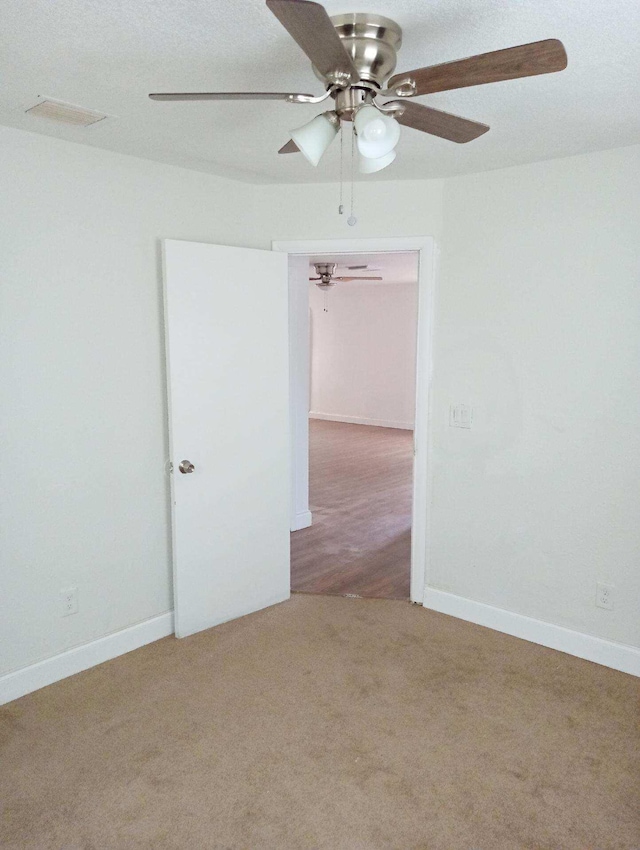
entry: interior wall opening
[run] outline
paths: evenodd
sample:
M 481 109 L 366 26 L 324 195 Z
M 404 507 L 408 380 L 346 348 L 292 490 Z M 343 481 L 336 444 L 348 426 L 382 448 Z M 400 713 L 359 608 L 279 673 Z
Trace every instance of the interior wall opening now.
M 291 590 L 297 592 L 405 599 L 410 597 L 417 338 L 419 258 L 418 251 L 341 254 L 311 254 L 298 267 L 309 280 L 305 282 L 299 274 L 308 316 L 308 367 L 300 379 L 307 384 L 309 519 L 291 534 Z

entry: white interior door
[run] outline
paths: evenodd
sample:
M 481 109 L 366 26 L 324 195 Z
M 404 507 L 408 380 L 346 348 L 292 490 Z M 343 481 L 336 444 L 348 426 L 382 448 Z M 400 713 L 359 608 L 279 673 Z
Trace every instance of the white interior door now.
M 266 251 L 170 240 L 164 242 L 165 309 L 170 417 L 170 453 L 173 464 L 172 498 L 175 630 L 179 638 L 284 600 L 290 596 L 289 533 L 289 455 L 287 255 Z M 183 460 L 193 464 L 192 472 L 180 472 Z

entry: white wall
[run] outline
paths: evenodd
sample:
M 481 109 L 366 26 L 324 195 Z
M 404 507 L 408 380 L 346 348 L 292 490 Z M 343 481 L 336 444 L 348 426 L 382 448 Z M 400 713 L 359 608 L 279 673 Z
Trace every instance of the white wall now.
M 255 247 L 271 247 L 271 241 L 384 238 L 432 236 L 439 240 L 442 227 L 442 196 L 444 184 L 443 180 L 417 181 L 373 181 L 358 182 L 356 186 L 356 227 L 347 226 L 347 215 L 338 215 L 339 187 L 334 184 L 299 184 L 255 186 L 251 209 L 254 218 L 250 238 L 255 241 Z
M 158 239 L 168 237 L 263 247 L 280 240 L 433 235 L 444 248 L 437 288 L 433 454 L 432 587 L 637 646 L 640 545 L 640 349 L 640 194 L 640 146 L 444 181 L 357 184 L 358 226 L 350 229 L 337 213 L 337 186 L 250 186 L 0 127 L 0 345 L 2 584 L 0 619 L 1 671 L 14 669 L 166 611 L 171 607 L 167 483 L 163 468 L 167 453 Z M 473 403 L 476 421 L 471 432 L 447 427 L 450 403 Z M 59 618 L 57 590 L 71 585 L 80 588 L 80 614 Z M 616 609 L 609 613 L 593 606 L 596 578 L 616 585 Z
M 168 237 L 236 244 L 246 243 L 249 187 L 168 166 L 0 127 L 0 297 L 1 517 L 0 672 L 15 669 L 166 611 L 172 607 L 168 528 L 167 445 L 159 238 Z M 78 586 L 80 613 L 64 618 L 59 615 L 59 589 Z
M 443 247 L 436 327 L 434 470 L 431 585 L 468 598 L 626 644 L 640 645 L 640 184 L 640 146 L 449 180 L 444 190 Z M 475 411 L 472 431 L 447 427 L 447 410 L 452 403 L 470 403 Z M 615 585 L 615 611 L 594 606 L 596 580 Z
M 366 283 L 340 283 L 329 292 L 327 300 L 328 312 L 324 312 L 325 294 L 314 284 L 309 285 L 309 301 L 311 317 L 311 417 L 331 419 L 402 428 L 413 428 L 415 415 L 415 378 L 417 299 L 417 283 Z

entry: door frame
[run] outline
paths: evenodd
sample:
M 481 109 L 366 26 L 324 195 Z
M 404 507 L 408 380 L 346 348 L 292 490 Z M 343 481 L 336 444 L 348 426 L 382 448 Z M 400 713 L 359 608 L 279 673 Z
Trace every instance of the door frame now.
M 430 562 L 430 541 L 432 490 L 432 399 L 433 347 L 437 250 L 434 237 L 428 236 L 412 237 L 314 240 L 272 241 L 272 250 L 289 254 L 289 258 L 303 255 L 402 252 L 417 252 L 419 260 L 416 362 L 416 395 L 414 441 L 411 566 L 410 600 L 423 605 Z M 300 440 L 309 438 L 303 429 L 293 429 L 291 435 L 292 486 L 309 474 L 307 470 L 300 470 Z M 290 308 L 289 332 L 291 356 L 306 335 L 300 332 L 300 311 Z M 292 382 L 291 415 L 294 420 L 297 402 L 296 382 Z M 305 363 L 309 353 L 302 352 L 301 362 Z

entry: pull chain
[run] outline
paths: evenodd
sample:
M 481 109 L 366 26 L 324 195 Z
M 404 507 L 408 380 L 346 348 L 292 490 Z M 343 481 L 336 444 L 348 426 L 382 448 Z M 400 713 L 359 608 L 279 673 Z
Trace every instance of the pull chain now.
M 324 291 L 324 302 L 323 311 L 328 314 L 328 297 L 329 293 L 327 288 Z
M 350 174 L 351 186 L 351 192 L 350 215 L 347 221 L 349 226 L 355 226 L 357 219 L 354 214 L 354 167 L 356 150 L 355 131 L 355 125 L 352 120 L 351 151 L 351 170 Z
M 343 126 L 343 122 L 340 120 L 340 196 L 338 212 L 340 216 L 344 213 L 343 194 L 343 171 L 344 149 Z

